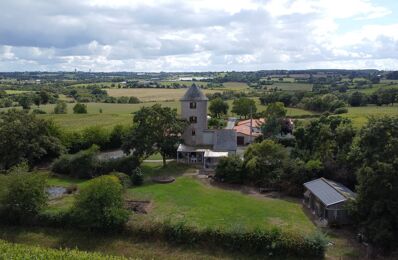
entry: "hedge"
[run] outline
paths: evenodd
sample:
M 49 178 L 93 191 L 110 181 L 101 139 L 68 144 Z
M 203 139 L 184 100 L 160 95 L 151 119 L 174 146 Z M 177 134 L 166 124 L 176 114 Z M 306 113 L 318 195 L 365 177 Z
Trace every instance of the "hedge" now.
M 55 249 L 43 248 L 35 246 L 31 246 L 19 244 L 10 243 L 0 239 L 0 259 L 52 259 L 73 260 L 77 259 L 79 260 L 100 259 L 112 260 L 127 259 L 123 257 L 110 256 L 106 256 L 101 254 L 75 250 L 65 249 Z
M 128 227 L 128 232 L 146 238 L 155 238 L 170 242 L 192 246 L 199 245 L 206 247 L 215 247 L 234 252 L 243 252 L 246 254 L 259 254 L 263 255 L 285 257 L 289 256 L 308 257 L 314 257 L 318 258 L 324 256 L 328 241 L 323 233 L 317 232 L 308 235 L 304 235 L 294 232 L 283 231 L 277 228 L 270 230 L 259 229 L 251 231 L 233 230 L 207 229 L 203 230 L 188 226 L 182 222 L 173 224 L 166 222 L 164 223 L 151 223 L 148 225 L 137 225 Z
M 196 247 L 220 249 L 231 252 L 239 252 L 248 255 L 261 255 L 277 257 L 293 257 L 320 258 L 324 257 L 328 241 L 325 235 L 318 231 L 310 234 L 305 235 L 297 232 L 288 231 L 284 231 L 278 228 L 271 229 L 243 230 L 239 229 L 235 230 L 207 229 L 200 229 L 187 225 L 183 222 L 171 223 L 170 220 L 162 223 L 158 222 L 144 222 L 137 224 L 129 224 L 122 232 L 118 231 L 119 235 L 135 237 L 145 240 L 160 240 L 181 245 Z M 80 225 L 69 211 L 62 212 L 48 212 L 40 214 L 36 221 L 36 225 L 41 226 L 60 228 L 75 228 Z
M 67 154 L 63 155 L 55 161 L 52 167 L 53 172 L 83 179 L 90 179 L 94 177 L 110 173 L 115 171 L 124 173 L 130 176 L 134 170 L 138 167 L 140 163 L 139 159 L 132 156 L 127 156 L 119 158 L 107 160 L 100 160 L 97 158 L 99 149 L 94 145 L 90 148 L 79 152 L 74 154 Z

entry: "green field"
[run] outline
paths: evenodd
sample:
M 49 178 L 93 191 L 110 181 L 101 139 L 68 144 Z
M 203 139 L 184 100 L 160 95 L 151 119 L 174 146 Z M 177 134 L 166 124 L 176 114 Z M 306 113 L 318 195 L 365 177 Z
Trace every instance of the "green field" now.
M 180 107 L 179 102 L 145 102 L 147 103 L 133 104 L 123 104 L 101 103 L 87 103 L 88 114 L 72 114 L 74 103 L 68 103 L 68 114 L 52 114 L 55 104 L 43 105 L 39 108 L 49 113 L 47 114 L 38 115 L 38 117 L 52 120 L 62 128 L 69 131 L 81 130 L 87 127 L 94 126 L 100 126 L 109 129 L 118 124 L 124 125 L 128 125 L 132 123 L 132 113 L 137 111 L 144 106 L 151 106 L 158 103 L 164 106 L 175 108 L 179 111 Z M 102 109 L 102 113 L 100 113 L 100 109 Z
M 10 94 L 15 95 L 27 93 L 31 92 L 31 91 L 15 90 L 5 90 L 6 94 Z
M 200 228 L 223 228 L 227 229 L 242 228 L 247 229 L 280 227 L 284 229 L 307 233 L 314 231 L 315 227 L 305 214 L 299 201 L 267 198 L 260 195 L 256 196 L 246 195 L 239 191 L 225 190 L 211 186 L 190 175 L 194 174 L 196 170 L 184 165 L 171 162 L 165 169 L 158 163 L 143 163 L 142 168 L 147 181 L 143 186 L 127 189 L 128 197 L 135 199 L 152 199 L 154 207 L 148 215 L 136 215 L 133 221 L 137 222 L 146 221 L 154 222 L 163 221 L 184 221 L 186 224 Z M 66 178 L 52 177 L 49 183 L 55 186 L 67 186 L 71 184 L 75 184 L 82 188 L 86 182 Z M 60 200 L 51 201 L 49 211 L 69 208 L 73 202 L 73 197 L 69 195 Z M 152 176 L 163 176 L 171 175 L 176 177 L 176 182 L 169 184 L 154 184 L 148 179 Z
M 356 92 L 356 91 L 364 93 L 368 95 L 372 94 L 373 93 L 380 89 L 396 89 L 398 88 L 398 84 L 393 84 L 393 85 L 385 83 L 380 83 L 378 84 L 373 84 L 371 88 L 355 89 L 350 89 L 350 92 Z
M 180 99 L 188 89 L 184 88 L 176 89 L 158 88 L 108 88 L 106 90 L 109 96 L 117 97 L 126 96 L 134 96 L 145 102 L 152 101 L 158 102 L 161 101 L 176 101 Z M 234 82 L 226 82 L 223 87 L 207 89 L 203 89 L 204 94 L 211 94 L 216 92 L 229 91 L 246 91 L 250 89 L 246 83 Z M 177 83 L 184 84 L 189 86 L 193 83 L 184 81 L 180 82 L 171 82 L 161 82 L 165 85 L 170 85 L 173 83 Z M 207 82 L 194 82 L 195 84 L 206 83 Z
M 368 117 L 373 116 L 377 117 L 386 116 L 398 116 L 398 105 L 394 105 L 396 106 L 377 106 L 355 107 L 348 107 L 348 113 L 346 114 L 342 114 L 341 116 L 351 119 L 353 123 L 354 127 L 359 128 L 366 124 L 368 120 Z
M 301 83 L 282 83 L 276 82 L 268 87 L 273 88 L 277 87 L 279 90 L 290 91 L 312 91 L 313 84 Z
M 302 211 L 301 203 L 278 199 L 270 199 L 262 197 L 254 197 L 242 194 L 238 191 L 231 191 L 223 190 L 205 184 L 190 176 L 178 177 L 174 183 L 166 185 L 160 184 L 147 185 L 140 187 L 128 190 L 129 194 L 135 199 L 150 199 L 154 201 L 154 209 L 144 218 L 149 218 L 153 221 L 160 221 L 164 220 L 177 221 L 184 221 L 188 224 L 202 228 L 223 228 L 227 229 L 242 228 L 247 229 L 280 227 L 284 229 L 302 232 L 311 232 L 315 230 L 315 227 Z

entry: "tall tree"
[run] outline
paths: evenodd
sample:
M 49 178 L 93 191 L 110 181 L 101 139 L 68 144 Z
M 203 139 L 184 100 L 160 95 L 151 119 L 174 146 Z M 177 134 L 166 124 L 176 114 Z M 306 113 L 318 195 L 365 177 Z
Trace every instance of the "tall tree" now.
M 354 146 L 351 153 L 351 159 L 356 162 L 359 169 L 358 174 L 357 199 L 354 205 L 354 211 L 356 218 L 356 222 L 363 232 L 368 240 L 375 246 L 385 251 L 397 248 L 398 244 L 398 148 L 398 117 L 384 117 L 382 118 L 370 118 L 368 124 L 361 129 L 359 136 L 358 141 Z
M 35 115 L 28 114 L 23 111 L 18 111 L 14 109 L 0 114 L 0 169 L 7 169 L 23 161 L 28 161 L 31 165 L 45 158 L 52 158 L 57 156 L 63 151 L 63 147 L 58 137 L 59 133 L 58 130 L 51 121 L 44 121 L 46 120 L 36 118 Z
M 131 151 L 141 158 L 145 158 L 159 151 L 163 159 L 163 165 L 166 166 L 166 158 L 176 154 L 177 145 L 181 140 L 181 136 L 185 129 L 188 123 L 177 116 L 177 111 L 168 107 L 163 107 L 158 104 L 156 104 L 150 107 L 143 107 L 134 114 L 133 125 L 131 132 L 127 134 L 123 144 L 123 149 L 126 153 L 130 153 Z
M 288 153 L 286 149 L 282 145 L 278 144 L 271 140 L 266 140 L 260 143 L 256 143 L 249 146 L 244 155 L 244 164 L 246 168 L 249 175 L 249 179 L 253 181 L 256 185 L 266 185 L 271 184 L 271 185 L 279 183 L 282 175 L 284 166 L 288 161 Z
M 210 104 L 209 109 L 212 115 L 216 117 L 220 117 L 222 115 L 226 115 L 228 112 L 229 107 L 228 103 L 224 101 L 220 98 L 216 98 L 212 100 L 211 100 Z
M 277 103 L 272 103 L 268 105 L 266 110 L 264 114 L 265 119 L 265 123 L 263 124 L 261 128 L 264 136 L 268 137 L 276 135 L 280 133 L 281 133 L 287 111 L 284 106 L 284 104 L 280 102 L 275 102 Z
M 253 99 L 247 98 L 241 97 L 243 98 L 235 99 L 233 102 L 232 112 L 240 116 L 244 116 L 244 118 L 248 118 L 246 117 L 250 115 L 250 113 L 256 113 L 257 109 L 255 102 Z

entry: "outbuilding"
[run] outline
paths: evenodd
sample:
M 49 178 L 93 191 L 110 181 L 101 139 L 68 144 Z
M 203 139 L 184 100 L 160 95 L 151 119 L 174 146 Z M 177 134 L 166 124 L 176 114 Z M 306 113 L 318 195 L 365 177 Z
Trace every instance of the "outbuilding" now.
M 342 184 L 323 178 L 304 183 L 305 190 L 303 202 L 319 220 L 328 224 L 348 224 L 351 222 L 346 207 L 348 200 L 355 200 L 356 194 Z

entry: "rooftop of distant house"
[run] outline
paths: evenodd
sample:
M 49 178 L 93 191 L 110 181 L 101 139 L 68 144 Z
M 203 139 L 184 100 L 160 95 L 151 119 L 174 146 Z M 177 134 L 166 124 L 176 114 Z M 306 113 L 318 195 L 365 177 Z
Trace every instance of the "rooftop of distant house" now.
M 251 130 L 250 129 L 250 125 L 252 125 L 252 128 L 258 128 L 256 129 L 252 129 L 252 134 L 253 136 L 257 136 L 261 135 L 261 131 L 258 129 L 262 126 L 261 125 L 265 123 L 265 119 L 263 118 L 259 118 L 261 119 L 251 119 L 239 121 L 235 127 L 232 129 L 235 129 L 236 132 L 239 133 L 246 135 L 250 135 Z

